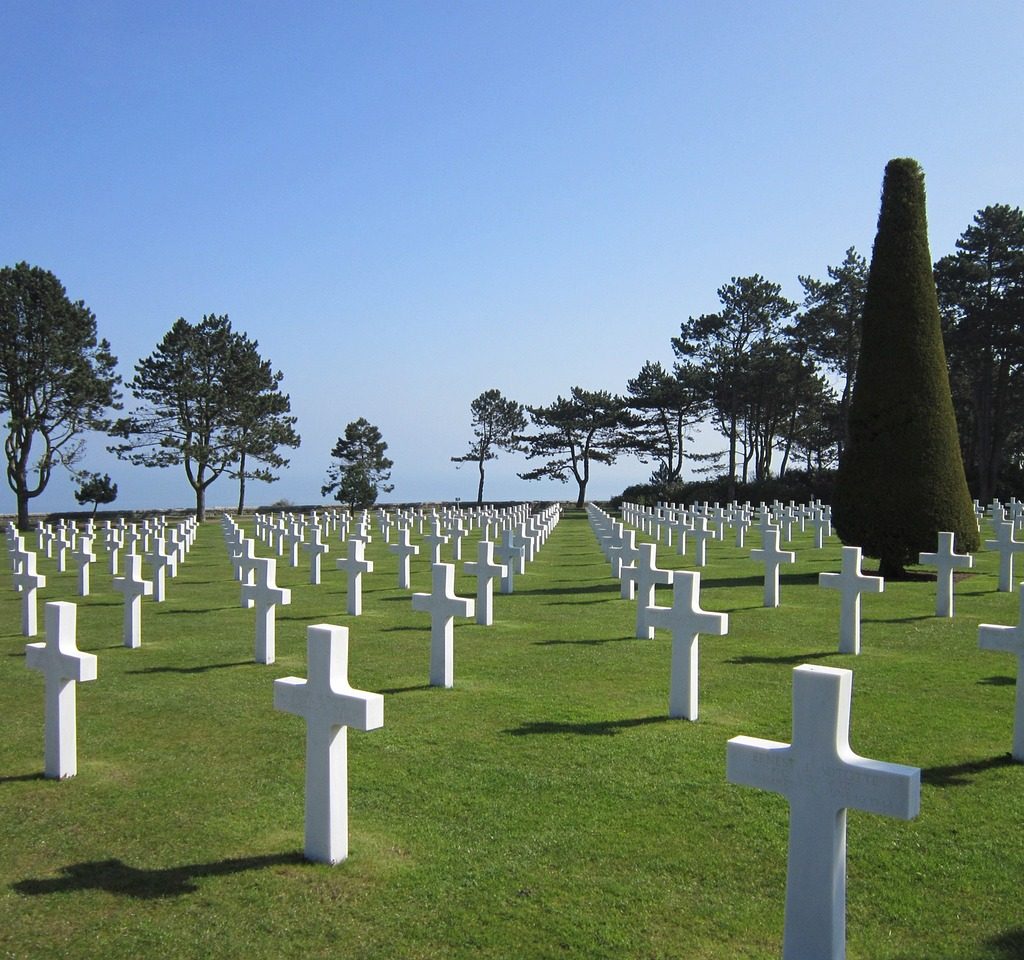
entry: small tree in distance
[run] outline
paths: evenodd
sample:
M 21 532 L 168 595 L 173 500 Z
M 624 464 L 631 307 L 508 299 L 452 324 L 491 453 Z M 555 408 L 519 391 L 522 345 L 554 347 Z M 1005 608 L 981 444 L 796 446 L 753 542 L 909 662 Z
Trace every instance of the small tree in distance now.
M 467 454 L 451 458 L 453 463 L 473 462 L 478 465 L 479 479 L 477 497 L 477 505 L 482 504 L 485 478 L 485 462 L 497 458 L 496 448 L 507 450 L 522 450 L 523 446 L 514 439 L 525 429 L 527 423 L 523 405 L 505 398 L 498 389 L 489 389 L 471 402 L 472 424 L 474 436 Z
M 117 484 L 112 482 L 109 474 L 87 473 L 82 474 L 79 488 L 74 493 L 76 501 L 81 505 L 93 503 L 93 515 L 95 515 L 100 504 L 107 504 L 116 500 L 118 491 Z
M 837 477 L 833 509 L 836 531 L 845 543 L 860 546 L 868 556 L 878 557 L 882 577 L 898 579 L 922 551 L 935 549 L 938 531 L 951 531 L 961 552 L 978 549 L 979 537 L 961 457 L 941 333 L 937 299 L 928 244 L 923 173 L 914 159 L 895 159 L 886 166 L 880 212 L 864 301 L 861 354 L 850 408 L 849 439 Z
M 386 457 L 387 444 L 383 441 L 380 430 L 362 417 L 346 426 L 344 435 L 340 437 L 330 455 L 341 462 L 328 466 L 327 481 L 320 491 L 323 496 L 333 493 L 337 501 L 348 504 L 353 508 L 368 508 L 376 502 L 379 492 L 391 492 L 395 486 L 387 482 L 390 478 L 393 461 Z

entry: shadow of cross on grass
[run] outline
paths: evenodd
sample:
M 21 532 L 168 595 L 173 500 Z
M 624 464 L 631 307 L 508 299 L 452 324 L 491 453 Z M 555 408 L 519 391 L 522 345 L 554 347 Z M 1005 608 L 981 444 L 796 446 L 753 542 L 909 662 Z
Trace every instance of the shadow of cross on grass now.
M 629 728 L 657 723 L 669 722 L 671 719 L 667 714 L 658 716 L 589 722 L 565 722 L 545 721 L 527 722 L 515 728 L 507 729 L 506 733 L 515 736 L 525 736 L 539 734 L 571 734 L 611 736 Z
M 972 776 L 993 769 L 1016 764 L 1009 752 L 994 757 L 973 761 L 968 761 L 961 764 L 926 768 L 922 768 L 920 776 L 922 782 L 937 787 L 960 786 L 969 785 L 972 781 Z
M 103 890 L 109 893 L 141 899 L 154 899 L 178 896 L 198 891 L 195 881 L 204 877 L 225 875 L 282 865 L 305 864 L 306 860 L 301 852 L 253 857 L 226 859 L 214 862 L 159 869 L 141 869 L 130 866 L 117 859 L 79 863 L 61 868 L 61 876 L 47 879 L 25 879 L 12 884 L 12 889 L 24 895 L 35 896 L 87 890 Z

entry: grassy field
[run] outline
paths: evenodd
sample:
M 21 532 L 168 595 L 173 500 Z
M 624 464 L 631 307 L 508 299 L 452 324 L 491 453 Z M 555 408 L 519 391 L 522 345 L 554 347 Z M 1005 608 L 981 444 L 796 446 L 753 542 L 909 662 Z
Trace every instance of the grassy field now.
M 77 601 L 79 647 L 99 656 L 98 681 L 78 686 L 78 777 L 61 782 L 42 780 L 42 677 L 25 668 L 19 597 L 0 574 L 0 957 L 184 958 L 385 957 L 422 958 L 777 958 L 781 952 L 787 821 L 784 798 L 725 782 L 725 743 L 739 734 L 789 741 L 792 668 L 806 662 L 854 669 L 851 745 L 860 755 L 922 768 L 921 815 L 908 823 L 850 811 L 848 845 L 848 956 L 853 960 L 1004 960 L 1024 956 L 1020 887 L 1024 871 L 1024 767 L 1010 762 L 1016 663 L 1012 656 L 978 651 L 978 623 L 1017 623 L 1018 597 L 997 592 L 997 555 L 979 553 L 974 572 L 957 584 L 957 619 L 934 619 L 934 582 L 894 583 L 862 601 L 862 655 L 838 655 L 838 593 L 817 587 L 818 572 L 839 570 L 840 543 L 815 551 L 811 532 L 794 538 L 797 563 L 783 568 L 780 609 L 762 608 L 762 568 L 728 542 L 710 544 L 701 606 L 730 614 L 730 634 L 700 640 L 700 722 L 668 719 L 669 638 L 633 639 L 635 605 L 621 599 L 583 512 L 569 511 L 511 596 L 496 595 L 493 627 L 460 620 L 455 629 L 455 688 L 427 686 L 429 624 L 395 585 L 397 562 L 377 537 L 366 552 L 377 568 L 364 581 L 363 616 L 347 617 L 335 542 L 320 587 L 308 585 L 308 568 L 279 565 L 277 582 L 292 589 L 292 605 L 278 610 L 276 664 L 253 663 L 254 613 L 240 607 L 218 521 L 207 522 L 163 605 L 144 600 L 142 648 L 121 646 L 122 599 L 95 568 L 91 598 L 75 598 L 75 576 L 39 559 L 49 582 L 41 598 Z M 303 723 L 272 708 L 274 678 L 305 673 L 305 627 L 322 621 L 349 626 L 351 684 L 385 695 L 385 727 L 369 733 L 349 731 L 350 859 L 335 868 L 303 862 Z M 422 556 L 413 560 L 413 589 L 428 590 L 429 570 Z M 660 565 L 690 568 L 691 560 L 662 545 Z M 460 574 L 458 592 L 472 597 L 475 581 Z

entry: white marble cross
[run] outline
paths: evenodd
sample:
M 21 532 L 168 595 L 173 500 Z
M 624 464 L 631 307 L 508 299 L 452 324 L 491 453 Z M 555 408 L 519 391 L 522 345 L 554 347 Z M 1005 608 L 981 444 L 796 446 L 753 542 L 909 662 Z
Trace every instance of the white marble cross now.
M 305 857 L 311 861 L 334 864 L 348 857 L 348 799 L 347 726 L 367 731 L 383 727 L 384 698 L 379 694 L 353 689 L 348 682 L 348 631 L 345 627 L 320 624 L 307 627 L 308 680 L 290 676 L 274 682 L 274 705 L 276 709 L 300 716 L 306 721 L 305 805 Z
M 701 632 L 723 637 L 728 631 L 728 615 L 705 611 L 699 606 L 700 576 L 699 572 L 675 570 L 673 574 L 673 605 L 669 607 L 652 606 L 648 610 L 648 621 L 653 627 L 669 630 L 672 635 L 669 711 L 669 716 L 697 721 L 698 715 L 698 637 Z
M 694 562 L 696 566 L 701 567 L 706 566 L 707 541 L 714 539 L 714 531 L 709 527 L 707 518 L 703 516 L 694 517 L 694 527 L 692 533 L 695 545 L 695 553 Z
M 1014 654 L 1017 658 L 1017 668 L 1012 757 L 1019 762 L 1024 762 L 1024 671 L 1022 667 L 1024 663 L 1024 583 L 1018 588 L 1019 602 L 1018 625 L 1011 626 L 980 624 L 978 636 L 980 649 Z
M 285 546 L 288 552 L 290 565 L 297 568 L 299 560 L 299 552 L 303 542 L 304 536 L 304 531 L 301 521 L 294 519 L 287 527 L 283 535 Z
M 166 579 L 168 570 L 172 563 L 172 555 L 165 550 L 165 544 L 163 538 L 154 533 L 151 537 L 150 551 L 146 557 L 150 565 L 153 582 L 153 598 L 155 602 L 164 602 L 166 598 Z
M 938 532 L 938 548 L 936 553 L 923 552 L 919 554 L 919 563 L 938 567 L 936 579 L 937 586 L 936 617 L 952 618 L 954 614 L 954 570 L 959 569 L 969 569 L 973 567 L 973 557 L 969 554 L 961 555 L 954 552 L 954 532 Z
M 37 632 L 37 593 L 38 589 L 46 586 L 46 576 L 36 572 L 36 553 L 31 551 L 25 551 L 21 553 L 21 561 L 18 568 L 12 577 L 16 589 L 22 593 L 22 631 L 24 636 L 35 636 Z
M 794 669 L 792 697 L 792 745 L 744 736 L 732 738 L 727 744 L 727 778 L 730 782 L 782 793 L 790 803 L 790 823 L 783 949 L 783 960 L 841 960 L 845 955 L 846 842 L 846 809 L 851 808 L 909 820 L 920 811 L 920 769 L 867 759 L 854 754 L 848 743 L 853 671 L 805 664 Z
M 441 546 L 449 542 L 449 537 L 441 533 L 439 520 L 432 520 L 430 532 L 424 536 L 424 541 L 429 548 L 430 562 L 432 566 L 441 562 Z
M 455 567 L 450 564 L 432 564 L 432 593 L 413 593 L 412 606 L 415 611 L 431 613 L 431 640 L 429 685 L 449 688 L 453 686 L 453 667 L 454 655 L 453 620 L 455 616 L 472 617 L 475 612 L 474 600 L 457 597 L 454 592 Z
M 846 546 L 842 547 L 842 564 L 840 573 L 819 573 L 819 587 L 839 590 L 841 594 L 839 653 L 860 654 L 860 597 L 862 592 L 879 593 L 884 592 L 884 578 L 866 575 L 861 573 L 861 547 Z
M 89 597 L 90 587 L 90 566 L 97 558 L 92 551 L 93 537 L 84 535 L 79 538 L 77 546 L 72 550 L 71 557 L 77 569 L 78 577 L 78 595 L 82 597 Z
M 751 558 L 765 564 L 763 606 L 773 608 L 779 606 L 779 568 L 781 563 L 795 563 L 795 552 L 781 550 L 779 546 L 780 531 L 778 527 L 769 526 L 764 529 L 762 543 L 762 548 L 751 550 Z
M 125 576 L 112 578 L 112 588 L 123 594 L 125 601 L 123 628 L 123 645 L 130 648 L 137 648 L 141 646 L 141 601 L 143 596 L 151 596 L 153 591 L 153 582 L 143 579 L 141 569 L 142 557 L 135 553 L 126 553 L 125 558 Z
M 76 605 L 65 602 L 48 602 L 45 607 L 46 642 L 25 645 L 27 668 L 43 672 L 45 681 L 44 776 L 53 780 L 75 776 L 77 772 L 76 682 L 95 681 L 97 674 L 97 659 L 95 655 L 79 651 L 76 645 Z
M 362 612 L 362 574 L 367 573 L 372 573 L 374 568 L 373 562 L 365 559 L 364 554 L 366 541 L 357 537 L 352 537 L 347 544 L 347 556 L 336 560 L 336 568 L 347 573 L 347 614 L 358 617 Z
M 452 543 L 452 556 L 454 561 L 461 561 L 462 557 L 462 542 L 465 537 L 467 532 L 460 518 L 450 521 L 446 529 Z
M 516 542 L 516 533 L 510 529 L 504 529 L 501 544 L 495 548 L 495 555 L 505 568 L 505 573 L 501 576 L 500 591 L 503 595 L 513 594 L 514 589 L 514 578 L 518 563 L 525 555 L 526 549 L 525 545 Z
M 475 577 L 477 581 L 475 612 L 477 624 L 488 626 L 493 624 L 493 579 L 507 575 L 505 565 L 496 563 L 494 559 L 494 543 L 486 540 L 479 540 L 477 546 L 477 560 L 464 563 L 464 572 Z
M 321 574 L 322 556 L 330 551 L 330 546 L 323 539 L 320 527 L 314 524 L 311 529 L 311 533 L 309 541 L 303 544 L 302 548 L 310 555 L 310 585 L 317 585 L 321 584 Z
M 1013 535 L 1014 531 L 1014 525 L 1012 521 L 994 520 L 996 540 L 985 540 L 985 546 L 990 549 L 994 549 L 1000 551 L 1000 569 L 998 590 L 1002 592 L 1011 592 L 1013 588 L 1013 559 L 1015 553 L 1024 551 L 1024 542 L 1015 540 Z
M 255 659 L 257 663 L 270 664 L 274 662 L 276 655 L 276 608 L 277 604 L 286 605 L 291 603 L 291 589 L 278 587 L 276 583 L 276 559 L 256 557 L 253 562 L 254 583 L 242 584 L 242 602 L 251 601 L 256 610 Z
M 654 626 L 649 622 L 648 610 L 656 605 L 656 586 L 671 584 L 673 575 L 672 571 L 656 568 L 656 543 L 644 542 L 637 547 L 638 555 L 634 563 L 622 569 L 623 578 L 629 577 L 635 586 L 636 607 L 635 636 L 642 639 L 652 639 L 654 635 Z
M 398 559 L 398 589 L 409 589 L 411 581 L 410 573 L 411 557 L 419 554 L 419 546 L 410 542 L 410 531 L 407 526 L 399 529 L 397 541 L 387 547 L 388 551 L 397 555 Z

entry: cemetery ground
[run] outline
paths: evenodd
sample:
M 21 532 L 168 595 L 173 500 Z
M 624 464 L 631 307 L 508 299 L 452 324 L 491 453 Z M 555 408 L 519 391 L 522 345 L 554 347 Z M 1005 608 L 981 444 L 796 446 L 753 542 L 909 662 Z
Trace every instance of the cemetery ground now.
M 310 586 L 306 554 L 295 569 L 280 559 L 277 583 L 292 590 L 292 604 L 277 609 L 277 663 L 253 662 L 254 611 L 241 608 L 219 522 L 207 522 L 162 604 L 144 599 L 141 648 L 121 646 L 123 597 L 112 591 L 103 549 L 94 567 L 91 597 L 76 598 L 76 576 L 39 555 L 48 582 L 39 599 L 78 603 L 78 647 L 98 656 L 98 680 L 78 686 L 78 775 L 65 781 L 43 780 L 43 678 L 26 669 L 19 594 L 0 578 L 0 812 L 0 957 L 460 957 L 777 958 L 781 953 L 788 816 L 784 797 L 725 782 L 726 741 L 737 734 L 790 741 L 792 668 L 804 662 L 854 669 L 851 745 L 856 754 L 922 769 L 921 813 L 909 822 L 849 811 L 847 949 L 851 960 L 999 960 L 1024 955 L 1020 885 L 1024 870 L 1024 766 L 1010 762 L 1017 660 L 978 649 L 978 623 L 1017 624 L 1018 594 L 997 592 L 998 555 L 983 550 L 956 588 L 956 618 L 936 619 L 934 580 L 886 583 L 884 594 L 862 597 L 862 654 L 838 654 L 839 596 L 817 586 L 818 573 L 839 570 L 841 544 L 833 537 L 815 551 L 811 532 L 794 536 L 797 563 L 782 568 L 780 608 L 762 607 L 763 568 L 748 557 L 760 538 L 752 529 L 745 550 L 713 541 L 702 576 L 701 606 L 729 614 L 729 635 L 700 637 L 700 721 L 668 719 L 669 635 L 635 639 L 635 605 L 621 598 L 583 511 L 567 511 L 510 596 L 495 592 L 493 627 L 456 620 L 454 689 L 428 687 L 429 621 L 397 586 L 397 561 L 376 533 L 366 552 L 376 569 L 363 580 L 363 615 L 346 616 L 341 544 L 332 538 L 320 586 Z M 306 675 L 306 626 L 325 621 L 350 629 L 349 679 L 354 687 L 385 695 L 384 728 L 348 734 L 350 859 L 332 868 L 303 861 L 304 722 L 273 709 L 273 679 Z M 691 558 L 661 544 L 658 566 L 693 570 Z M 430 589 L 424 552 L 412 560 L 412 590 Z M 459 564 L 457 591 L 471 598 L 476 585 Z M 671 588 L 658 588 L 658 604 L 671 604 Z M 462 558 L 476 558 L 470 537 Z

